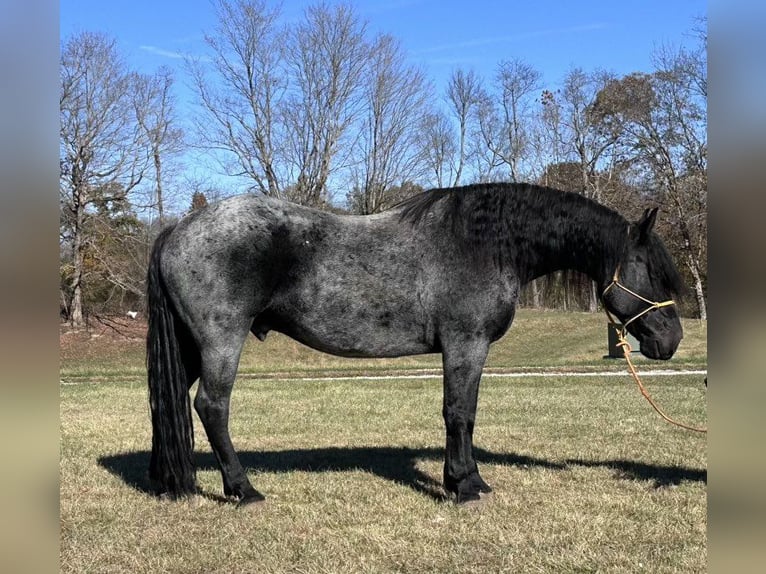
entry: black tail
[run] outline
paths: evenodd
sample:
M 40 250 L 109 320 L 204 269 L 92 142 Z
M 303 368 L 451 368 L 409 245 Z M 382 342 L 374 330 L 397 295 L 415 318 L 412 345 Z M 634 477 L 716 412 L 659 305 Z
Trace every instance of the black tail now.
M 176 327 L 177 320 L 171 302 L 168 298 L 160 269 L 160 256 L 166 240 L 172 230 L 172 226 L 162 231 L 155 242 L 149 264 L 147 280 L 148 313 L 147 362 L 149 397 L 153 435 L 149 475 L 160 491 L 176 498 L 196 492 L 193 456 L 194 441 L 187 375 Z

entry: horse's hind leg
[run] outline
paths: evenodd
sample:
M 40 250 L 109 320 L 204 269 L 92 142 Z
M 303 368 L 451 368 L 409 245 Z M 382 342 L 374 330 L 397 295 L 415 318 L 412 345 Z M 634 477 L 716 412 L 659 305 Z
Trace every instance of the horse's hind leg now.
M 263 496 L 253 488 L 241 464 L 232 444 L 228 426 L 230 399 L 243 343 L 248 331 L 246 325 L 245 328 L 224 333 L 219 337 L 215 337 L 216 342 L 202 349 L 201 377 L 194 404 L 196 410 L 202 422 L 221 471 L 225 495 L 240 497 L 240 505 L 264 500 Z
M 473 433 L 477 404 L 479 384 L 489 345 L 485 340 L 461 340 L 457 338 L 443 343 L 444 396 L 443 401 L 443 413 L 446 429 L 446 446 L 444 472 L 444 487 L 456 495 L 458 503 L 480 500 L 480 493 L 489 493 L 491 489 L 480 476 L 473 455 Z

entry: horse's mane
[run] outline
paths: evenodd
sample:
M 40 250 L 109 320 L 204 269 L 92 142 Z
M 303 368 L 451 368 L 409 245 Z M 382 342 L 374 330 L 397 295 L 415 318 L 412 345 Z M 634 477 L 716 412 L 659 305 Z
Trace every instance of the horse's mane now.
M 598 203 L 579 194 L 527 183 L 483 183 L 450 188 L 439 188 L 428 190 L 405 200 L 396 206 L 400 211 L 400 219 L 415 225 L 421 224 L 428 213 L 432 213 L 438 202 L 442 218 L 452 221 L 459 216 L 465 216 L 464 205 L 470 204 L 470 212 L 475 215 L 479 212 L 482 217 L 474 217 L 474 223 L 480 226 L 494 223 L 493 219 L 507 219 L 508 214 L 505 209 L 513 209 L 516 213 L 540 216 L 535 220 L 541 224 L 553 214 L 560 214 L 564 209 L 569 217 L 578 217 L 586 212 L 589 219 L 597 218 L 596 224 L 608 221 L 612 224 L 616 218 L 620 224 L 627 223 L 618 213 Z
M 673 298 L 680 300 L 687 294 L 687 288 L 670 254 L 662 241 L 653 231 L 649 238 L 648 260 L 647 264 L 651 274 L 657 276 L 662 284 L 670 293 Z
M 449 215 L 446 216 L 451 219 L 454 215 L 456 210 L 454 198 L 457 194 L 467 190 L 475 188 L 475 186 L 465 186 L 467 187 L 445 188 L 437 188 L 428 190 L 413 196 L 401 202 L 393 207 L 401 209 L 400 218 L 403 221 L 408 221 L 414 225 L 421 223 L 425 216 L 432 208 L 434 204 L 442 200 L 446 197 L 453 198 L 450 202 L 451 209 L 448 209 Z
M 615 211 L 579 194 L 526 183 L 490 183 L 451 188 L 438 188 L 421 193 L 398 204 L 400 220 L 419 227 L 437 218 L 444 227 L 469 246 L 479 246 L 494 254 L 495 261 L 502 262 L 512 251 L 516 257 L 535 257 L 529 244 L 523 246 L 529 253 L 520 253 L 521 245 L 509 245 L 512 230 L 518 236 L 521 231 L 528 242 L 538 245 L 545 243 L 554 250 L 573 247 L 556 243 L 561 241 L 561 236 L 550 233 L 553 227 L 570 225 L 574 221 L 584 222 L 583 228 L 591 230 L 592 237 L 583 235 L 581 244 L 577 246 L 584 258 L 595 257 L 594 249 L 598 249 L 606 267 L 614 269 L 622 258 L 626 250 L 628 221 Z M 650 268 L 673 295 L 681 295 L 684 291 L 683 283 L 673 261 L 659 237 L 652 232 L 648 251 Z
M 627 221 L 617 212 L 579 194 L 526 183 L 485 183 L 452 188 L 440 188 L 429 190 L 404 201 L 397 206 L 400 210 L 400 220 L 410 222 L 413 226 L 422 225 L 430 213 L 451 224 L 454 232 L 463 234 L 464 238 L 474 241 L 492 242 L 506 235 L 510 227 L 524 228 L 531 237 L 541 238 L 551 236 L 551 223 L 576 220 L 587 221 L 589 226 L 607 234 L 606 243 L 620 250 L 624 246 Z

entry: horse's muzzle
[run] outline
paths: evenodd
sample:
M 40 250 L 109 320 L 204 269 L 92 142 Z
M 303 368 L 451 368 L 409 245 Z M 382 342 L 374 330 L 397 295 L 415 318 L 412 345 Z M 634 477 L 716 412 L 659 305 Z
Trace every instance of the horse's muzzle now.
M 663 339 L 655 338 L 646 338 L 640 341 L 640 353 L 651 359 L 662 360 L 668 360 L 673 356 L 679 345 L 681 337 L 672 336 Z

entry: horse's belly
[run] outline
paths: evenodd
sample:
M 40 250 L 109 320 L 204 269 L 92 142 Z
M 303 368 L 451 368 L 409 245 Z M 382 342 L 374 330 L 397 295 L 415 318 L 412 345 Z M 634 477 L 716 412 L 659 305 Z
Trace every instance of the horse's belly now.
M 432 347 L 416 342 L 383 342 L 383 344 L 361 345 L 339 343 L 328 338 L 320 338 L 306 337 L 302 335 L 287 335 L 316 350 L 338 356 L 353 358 L 388 358 L 430 353 L 436 351 Z
M 348 313 L 329 316 L 318 316 L 314 314 L 291 313 L 287 315 L 280 313 L 256 321 L 252 330 L 261 339 L 269 329 L 278 331 L 314 349 L 330 354 L 347 357 L 393 357 L 428 353 L 438 351 L 423 325 L 411 315 L 394 318 L 385 313 L 378 316 L 371 314 L 364 316 Z
M 268 306 L 273 319 L 273 328 L 315 349 L 336 355 L 354 357 L 391 357 L 434 352 L 434 340 L 432 323 L 424 303 L 425 297 L 417 291 L 419 266 L 408 253 L 390 248 L 386 254 L 379 253 L 371 246 L 352 249 L 345 244 L 336 246 L 334 251 L 302 260 L 289 271 L 290 280 L 282 283 L 283 289 L 273 294 Z

